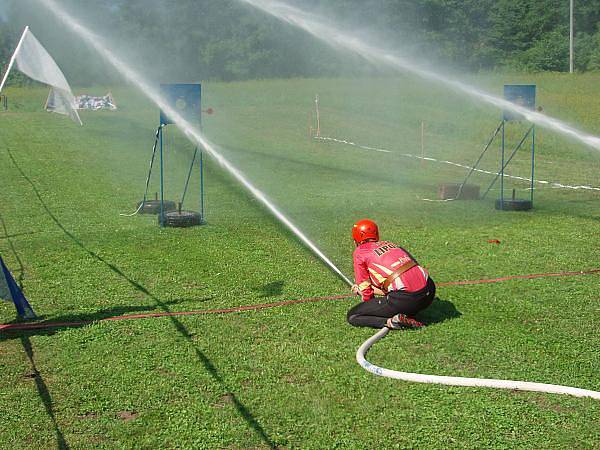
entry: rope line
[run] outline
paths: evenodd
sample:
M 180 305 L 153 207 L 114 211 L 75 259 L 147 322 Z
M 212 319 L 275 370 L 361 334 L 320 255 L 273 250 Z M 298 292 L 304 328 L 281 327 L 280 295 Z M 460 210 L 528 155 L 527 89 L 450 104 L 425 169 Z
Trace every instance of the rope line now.
M 152 318 L 215 314 L 224 314 L 259 310 L 304 303 L 324 301 L 339 300 L 356 296 L 353 294 L 339 294 L 339 295 L 298 299 L 275 302 L 234 307 L 230 308 L 172 312 L 148 313 L 114 316 L 96 320 L 63 322 L 43 322 L 21 323 L 0 324 L 0 332 L 5 331 L 31 330 L 82 326 L 105 321 L 117 321 Z M 473 285 L 487 283 L 501 282 L 516 279 L 530 279 L 548 277 L 590 275 L 600 273 L 600 268 L 585 271 L 581 271 L 524 275 L 518 275 L 489 279 L 459 281 L 438 283 L 437 286 L 452 286 Z
M 109 317 L 96 320 L 65 322 L 18 323 L 6 324 L 0 325 L 0 331 L 6 331 L 29 330 L 63 327 L 76 327 L 106 321 L 118 321 L 151 318 L 216 314 L 224 314 L 259 310 L 296 304 L 329 300 L 337 300 L 351 297 L 355 294 L 342 294 L 333 296 L 307 298 L 260 304 L 241 306 L 229 308 L 188 311 L 165 312 L 155 313 L 146 313 L 116 316 Z
M 397 153 L 386 149 L 362 145 L 351 141 L 329 137 L 313 136 L 313 139 L 322 141 L 333 142 L 356 147 L 365 150 L 396 154 L 400 156 L 445 164 L 467 169 L 481 173 L 492 175 L 497 175 L 497 172 L 489 171 L 446 160 L 441 160 L 430 157 L 426 157 L 405 153 Z M 534 183 L 550 186 L 554 188 L 558 188 L 576 190 L 583 190 L 600 191 L 600 187 L 597 187 L 585 185 L 575 185 L 577 186 L 566 185 L 561 183 L 542 180 L 533 180 Z M 529 178 L 506 174 L 505 177 L 530 183 L 532 180 Z M 432 201 L 428 199 L 423 200 Z

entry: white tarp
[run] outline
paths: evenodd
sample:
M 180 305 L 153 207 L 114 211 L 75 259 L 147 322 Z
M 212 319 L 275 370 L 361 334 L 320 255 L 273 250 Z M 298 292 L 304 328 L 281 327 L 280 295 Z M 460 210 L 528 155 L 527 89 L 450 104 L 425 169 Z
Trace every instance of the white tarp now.
M 81 125 L 82 123 L 76 109 L 74 98 L 70 87 L 64 75 L 54 60 L 35 37 L 27 26 L 24 32 L 12 58 L 7 72 L 3 81 L 4 84 L 13 62 L 16 62 L 18 70 L 35 80 L 48 85 L 52 87 L 55 107 L 51 111 L 70 116 L 73 120 Z

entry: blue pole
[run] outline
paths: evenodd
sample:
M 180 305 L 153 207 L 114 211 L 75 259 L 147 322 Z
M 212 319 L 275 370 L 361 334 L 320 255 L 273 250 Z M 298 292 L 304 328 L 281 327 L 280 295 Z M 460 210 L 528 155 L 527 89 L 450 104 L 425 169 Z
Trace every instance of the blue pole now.
M 501 209 L 504 210 L 504 170 L 505 148 L 505 120 L 503 120 L 502 128 L 501 151 L 501 197 L 500 195 L 501 203 Z
M 201 219 L 204 223 L 205 218 L 204 215 L 204 185 L 203 164 L 203 153 L 201 150 L 200 155 L 200 191 L 201 189 L 200 196 L 200 209 Z
M 181 205 L 183 205 L 185 200 L 189 183 L 193 169 L 194 164 L 198 151 L 198 147 L 195 147 L 195 148 L 191 164 L 188 173 L 184 189 L 181 200 Z
M 531 149 L 532 149 L 531 171 L 531 197 L 530 197 L 532 205 L 533 205 L 534 190 L 534 181 L 535 153 L 535 125 L 533 125 L 532 128 L 532 145 Z
M 161 197 L 160 206 L 160 216 L 159 221 L 161 228 L 164 224 L 164 175 L 163 146 L 163 130 L 161 127 L 160 134 L 160 193 Z
M 459 188 L 459 194 L 456 196 L 458 197 L 462 191 L 463 188 L 473 173 L 477 168 L 483 157 L 492 144 L 497 135 L 500 131 L 502 127 L 503 121 L 495 130 L 485 146 L 482 152 L 475 163 L 471 168 L 467 175 L 461 184 Z
M 515 147 L 508 158 L 504 157 L 504 169 L 508 166 L 518 151 L 529 136 L 533 129 L 534 128 L 530 128 L 523 136 L 519 143 Z M 484 193 L 481 198 L 485 198 L 486 196 L 495 184 L 497 180 L 500 176 L 503 170 L 499 170 L 485 192 Z

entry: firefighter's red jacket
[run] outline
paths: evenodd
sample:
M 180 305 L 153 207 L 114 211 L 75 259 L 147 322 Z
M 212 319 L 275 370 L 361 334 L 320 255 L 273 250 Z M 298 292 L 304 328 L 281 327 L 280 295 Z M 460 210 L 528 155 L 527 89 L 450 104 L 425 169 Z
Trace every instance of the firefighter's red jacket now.
M 379 241 L 377 242 L 366 242 L 356 247 L 353 254 L 355 281 L 361 291 L 363 300 L 367 301 L 374 297 L 373 286 L 385 292 L 383 285 L 386 279 L 400 267 L 414 260 L 406 250 L 388 241 Z M 389 286 L 388 291 L 401 290 L 407 292 L 415 292 L 423 289 L 426 285 L 428 277 L 427 271 L 420 266 L 416 265 L 395 278 Z

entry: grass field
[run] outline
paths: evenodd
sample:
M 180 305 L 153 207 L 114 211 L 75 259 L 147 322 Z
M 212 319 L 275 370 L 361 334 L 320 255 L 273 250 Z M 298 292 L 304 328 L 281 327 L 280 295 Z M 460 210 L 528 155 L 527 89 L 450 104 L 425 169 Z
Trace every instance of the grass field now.
M 100 322 L 80 327 L 0 334 L 0 447 L 5 448 L 483 448 L 599 448 L 598 401 L 543 394 L 412 384 L 372 376 L 355 363 L 354 352 L 375 330 L 353 328 L 345 323 L 345 313 L 357 300 L 351 298 L 239 313 Z M 405 158 L 398 153 L 421 154 L 420 121 L 426 121 L 426 155 L 466 164 L 474 162 L 501 114 L 435 86 L 405 78 L 392 80 L 278 80 L 237 83 L 205 83 L 203 104 L 217 111 L 203 120 L 209 138 L 347 274 L 352 274 L 350 227 L 355 220 L 368 216 L 379 223 L 383 237 L 407 246 L 438 282 L 599 268 L 600 200 L 598 191 L 541 188 L 536 191 L 534 211 L 523 213 L 494 211 L 495 189 L 485 201 L 431 202 L 439 183 L 460 181 L 466 172 L 459 168 Z M 0 113 L 0 175 L 4 192 L 0 204 L 0 253 L 39 315 L 51 321 L 93 321 L 130 313 L 205 310 L 345 293 L 348 287 L 211 160 L 206 163 L 207 226 L 190 229 L 159 229 L 155 216 L 124 217 L 141 198 L 159 112 L 131 87 L 112 89 L 120 109 L 116 112 L 83 113 L 84 128 L 40 110 L 47 92 L 42 88 L 9 88 L 10 111 Z M 437 302 L 421 317 L 431 325 L 417 332 L 395 332 L 374 347 L 368 359 L 386 368 L 432 374 L 538 381 L 598 390 L 600 363 L 598 274 L 439 288 Z M 470 82 L 500 94 L 503 83 L 536 82 L 539 102 L 547 113 L 600 136 L 600 75 L 496 75 L 469 77 Z M 545 130 L 538 130 L 537 179 L 600 187 L 600 154 Z M 177 131 L 168 129 L 166 163 L 167 197 L 180 197 L 193 148 Z M 316 92 L 320 95 L 323 134 L 392 150 L 390 154 L 368 152 L 348 146 L 310 141 L 307 130 Z M 527 177 L 529 152 L 519 153 L 509 172 Z M 193 180 L 186 207 L 197 210 L 199 183 Z M 0 310 L 0 323 L 14 321 L 14 307 L 5 303 Z M 489 171 L 498 167 L 496 149 L 482 163 Z M 516 123 L 508 134 L 513 142 L 525 126 Z M 528 195 L 525 184 L 510 182 L 520 196 Z M 478 174 L 473 181 L 485 187 L 491 177 Z

